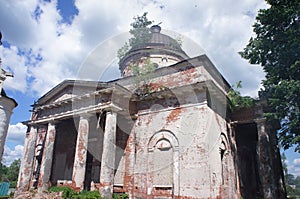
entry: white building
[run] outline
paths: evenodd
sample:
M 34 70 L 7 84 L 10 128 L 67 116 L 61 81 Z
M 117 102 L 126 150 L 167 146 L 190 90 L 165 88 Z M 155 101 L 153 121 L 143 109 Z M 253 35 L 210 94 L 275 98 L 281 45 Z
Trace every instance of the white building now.
M 17 106 L 17 102 L 13 99 L 7 96 L 5 92 L 2 87 L 3 85 L 4 80 L 9 76 L 13 76 L 9 73 L 8 73 L 2 69 L 0 69 L 0 93 L 0 161 L 1 163 L 2 159 L 7 132 L 10 120 L 11 114 L 13 113 L 13 109 Z

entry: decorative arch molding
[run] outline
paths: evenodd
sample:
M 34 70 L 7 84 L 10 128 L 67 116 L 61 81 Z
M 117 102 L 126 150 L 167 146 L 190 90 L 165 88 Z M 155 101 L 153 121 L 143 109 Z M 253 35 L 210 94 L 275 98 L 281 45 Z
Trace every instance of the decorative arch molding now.
M 153 167 L 152 162 L 153 164 L 153 155 L 157 149 L 158 150 L 171 149 L 172 151 L 172 165 L 171 163 L 173 173 L 172 174 L 173 181 L 172 185 L 173 190 L 172 193 L 173 197 L 179 196 L 180 195 L 179 191 L 180 189 L 179 176 L 179 144 L 178 139 L 173 132 L 172 132 L 168 130 L 160 130 L 152 135 L 149 140 L 148 145 L 148 170 L 147 174 L 148 188 L 148 195 L 151 195 L 151 193 L 155 188 L 153 185 L 153 176 L 151 176 L 154 168 Z
M 219 147 L 221 163 L 221 171 L 222 185 L 224 190 L 228 191 L 229 184 L 230 182 L 229 178 L 230 172 L 230 168 L 229 151 L 228 140 L 225 134 L 222 132 L 220 135 L 219 143 Z
M 156 146 L 158 142 L 162 140 L 166 140 L 170 142 L 171 146 L 173 149 L 173 151 L 178 151 L 179 149 L 179 143 L 177 137 L 171 131 L 167 130 L 160 130 L 151 136 L 148 143 L 148 152 L 149 152 L 153 151 L 155 146 Z
M 219 142 L 219 146 L 220 150 L 224 150 L 228 152 L 229 151 L 228 140 L 225 134 L 222 132 L 220 135 Z

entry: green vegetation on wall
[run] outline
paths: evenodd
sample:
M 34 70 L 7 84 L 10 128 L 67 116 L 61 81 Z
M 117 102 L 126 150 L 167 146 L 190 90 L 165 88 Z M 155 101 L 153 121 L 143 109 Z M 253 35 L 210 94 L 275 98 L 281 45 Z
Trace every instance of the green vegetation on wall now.
M 252 98 L 248 96 L 242 96 L 239 90 L 242 86 L 241 81 L 240 81 L 235 84 L 237 85 L 232 85 L 229 92 L 228 91 L 228 96 L 231 102 L 231 108 L 233 111 L 244 107 L 247 108 L 249 108 L 255 105 L 255 99 Z
M 133 18 L 135 22 L 131 23 L 132 28 L 129 31 L 132 36 L 127 43 L 126 41 L 124 45 L 124 46 L 119 49 L 117 53 L 119 60 L 120 61 L 132 47 L 137 47 L 142 45 L 148 42 L 151 38 L 151 34 L 150 27 L 153 23 L 153 21 L 148 20 L 147 16 L 147 12 L 145 12 L 142 16 L 138 16 Z

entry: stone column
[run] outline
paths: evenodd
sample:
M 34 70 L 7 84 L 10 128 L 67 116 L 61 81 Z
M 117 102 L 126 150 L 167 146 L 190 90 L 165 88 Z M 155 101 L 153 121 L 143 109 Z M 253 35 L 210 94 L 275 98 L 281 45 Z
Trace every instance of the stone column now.
M 30 132 L 28 132 L 27 131 L 25 140 L 23 157 L 22 157 L 17 186 L 16 195 L 17 195 L 22 192 L 27 191 L 30 189 L 30 180 L 32 176 L 34 159 L 36 143 L 37 135 L 37 129 L 34 125 L 30 127 Z
M 113 188 L 114 179 L 115 159 L 115 153 L 116 147 L 115 149 L 116 139 L 116 129 L 117 115 L 115 112 L 109 111 L 106 114 L 106 119 L 104 135 L 103 142 L 103 149 L 101 165 L 100 182 L 100 192 L 102 197 L 107 198 L 112 198 Z
M 258 137 L 258 144 L 257 149 L 259 161 L 259 169 L 262 186 L 263 195 L 265 199 L 271 199 L 275 198 L 274 192 L 273 190 L 275 189 L 274 184 L 274 178 L 272 170 L 272 163 L 270 149 L 271 151 L 270 144 L 270 139 L 268 134 L 268 130 L 266 125 L 266 121 L 265 117 L 260 119 L 256 119 L 255 121 L 257 125 Z
M 84 184 L 86 165 L 87 153 L 88 141 L 89 125 L 88 116 L 81 116 L 79 122 L 77 139 L 76 146 L 75 156 L 73 170 L 72 181 L 72 185 L 74 189 L 79 191 L 83 189 L 84 188 Z
M 49 123 L 48 126 L 44 148 L 44 152 L 43 154 L 41 166 L 39 179 L 38 182 L 39 191 L 42 191 L 47 189 L 51 186 L 50 179 L 52 165 L 53 155 L 54 143 L 55 139 L 56 131 L 54 123 Z

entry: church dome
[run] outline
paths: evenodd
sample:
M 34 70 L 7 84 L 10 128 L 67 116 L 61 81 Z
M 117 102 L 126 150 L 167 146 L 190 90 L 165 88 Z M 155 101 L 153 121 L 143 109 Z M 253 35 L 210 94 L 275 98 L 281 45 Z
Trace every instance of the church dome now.
M 150 28 L 151 32 L 151 38 L 149 41 L 137 46 L 133 46 L 119 62 L 120 66 L 119 67 L 121 71 L 122 76 L 127 76 L 132 74 L 128 70 L 128 66 L 133 63 L 137 63 L 138 61 L 143 59 L 148 58 L 158 67 L 166 66 L 171 65 L 188 58 L 187 54 L 181 49 L 181 44 L 177 41 L 171 37 L 167 35 L 161 33 L 161 28 L 159 25 L 155 25 Z

